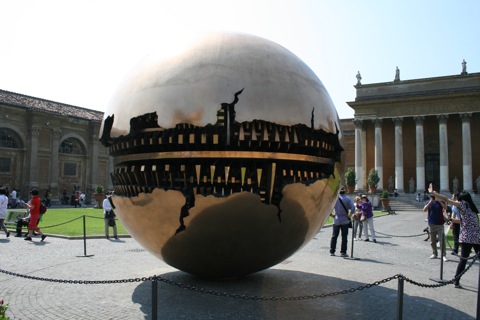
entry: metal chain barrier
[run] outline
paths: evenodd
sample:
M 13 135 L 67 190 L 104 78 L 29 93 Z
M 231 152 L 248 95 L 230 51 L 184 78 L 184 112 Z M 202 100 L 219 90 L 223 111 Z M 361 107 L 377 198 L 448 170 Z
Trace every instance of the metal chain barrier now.
M 185 289 L 201 293 L 237 299 L 248 300 L 276 301 L 294 301 L 314 299 L 321 298 L 331 297 L 339 295 L 351 293 L 362 290 L 370 288 L 390 281 L 399 278 L 399 274 L 391 277 L 369 284 L 357 287 L 334 292 L 318 294 L 297 296 L 285 296 L 281 297 L 273 296 L 254 296 L 242 295 L 231 293 L 221 292 L 213 290 L 208 290 L 203 288 L 199 288 L 192 285 L 182 283 L 160 277 L 157 277 L 158 281 L 159 281 Z
M 74 280 L 56 279 L 39 277 L 21 274 L 0 269 L 0 273 L 31 280 L 45 281 L 48 282 L 72 284 L 108 284 L 127 283 L 151 281 L 157 281 L 161 282 L 199 293 L 230 298 L 248 300 L 277 301 L 293 301 L 313 299 L 331 297 L 343 294 L 353 293 L 354 292 L 359 291 L 383 284 L 403 276 L 401 275 L 397 275 L 378 281 L 357 287 L 334 292 L 318 294 L 286 297 L 267 296 L 243 295 L 233 293 L 229 293 L 206 289 L 168 279 L 158 276 L 154 276 L 130 279 L 110 280 Z
M 67 224 L 72 222 L 83 218 L 81 215 L 80 217 L 78 217 L 68 221 L 54 225 L 46 226 L 42 226 L 41 229 L 43 229 L 55 227 Z
M 327 293 L 309 295 L 291 296 L 261 296 L 240 294 L 223 292 L 197 287 L 193 285 L 186 284 L 154 275 L 154 276 L 130 279 L 110 280 L 73 280 L 55 279 L 38 277 L 16 273 L 0 269 L 0 273 L 32 280 L 73 284 L 108 284 L 127 283 L 152 281 L 152 305 L 151 316 L 152 320 L 156 320 L 158 311 L 157 303 L 158 297 L 158 290 L 157 283 L 161 282 L 203 294 L 207 294 L 219 297 L 247 300 L 262 301 L 293 301 L 310 300 L 337 296 L 367 289 L 398 279 L 397 310 L 397 319 L 403 319 L 403 297 L 404 293 L 403 284 L 406 281 L 414 285 L 426 288 L 436 288 L 452 284 L 470 269 L 478 256 L 474 255 L 472 262 L 467 266 L 463 272 L 450 281 L 437 284 L 426 284 L 415 281 L 406 277 L 401 274 L 397 274 L 379 281 L 349 289 Z M 478 314 L 478 304 L 477 306 L 477 316 Z
M 123 283 L 142 282 L 153 279 L 153 277 L 146 277 L 129 279 L 113 280 L 74 280 L 56 279 L 39 277 L 21 274 L 0 269 L 0 273 L 2 273 L 13 276 L 27 279 L 34 280 L 50 282 L 58 283 L 77 284 L 106 284 Z
M 245 295 L 223 292 L 202 288 L 192 285 L 167 279 L 159 276 L 154 276 L 128 279 L 106 280 L 72 280 L 45 278 L 21 274 L 0 269 L 0 273 L 22 278 L 41 281 L 72 284 L 108 284 L 127 283 L 151 281 L 158 281 L 181 288 L 204 294 L 244 300 L 281 301 L 292 301 L 307 300 L 330 297 L 351 293 L 363 290 L 389 282 L 395 279 L 402 279 L 414 285 L 425 288 L 436 288 L 448 285 L 454 283 L 455 278 L 447 282 L 436 284 L 426 284 L 415 281 L 406 277 L 401 274 L 397 274 L 379 281 L 353 288 L 327 293 L 308 295 L 276 297 L 278 296 L 265 296 Z M 478 257 L 475 254 L 472 261 L 458 277 L 459 278 L 469 270 Z
M 85 217 L 97 219 L 102 219 L 102 220 L 106 218 L 102 217 L 99 217 L 87 215 L 85 215 Z
M 375 229 L 375 233 L 376 233 L 387 236 L 392 237 L 405 238 L 414 237 L 425 236 L 425 233 L 413 235 L 393 235 L 380 232 L 376 230 Z

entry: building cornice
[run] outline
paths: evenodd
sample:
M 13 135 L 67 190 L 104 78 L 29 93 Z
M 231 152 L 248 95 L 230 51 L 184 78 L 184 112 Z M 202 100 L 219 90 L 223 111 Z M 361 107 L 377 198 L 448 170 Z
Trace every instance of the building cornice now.
M 78 118 L 84 120 L 96 122 L 101 122 L 103 118 L 103 112 L 66 104 L 44 99 L 16 93 L 0 89 L 0 105 L 11 106 L 34 111 L 60 115 L 71 118 Z

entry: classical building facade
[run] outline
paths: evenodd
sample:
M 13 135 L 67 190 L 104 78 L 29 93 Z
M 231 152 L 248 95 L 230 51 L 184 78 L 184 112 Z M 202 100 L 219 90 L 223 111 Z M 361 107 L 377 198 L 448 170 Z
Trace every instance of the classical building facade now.
M 103 116 L 103 112 L 96 111 L 2 90 L 0 90 L 0 185 L 19 190 L 22 199 L 28 199 L 30 189 L 38 188 L 42 196 L 45 190 L 50 191 L 53 202 L 58 202 L 65 189 L 69 197 L 74 190 L 80 190 L 85 192 L 88 200 L 92 199 L 93 191 L 98 184 L 112 189 L 109 173 L 112 169 L 112 163 L 108 154 L 108 150 L 101 145 L 98 140 L 98 134 Z
M 354 156 L 347 158 L 347 166 L 354 167 L 357 174 L 356 190 L 368 190 L 367 175 L 371 168 L 378 170 L 380 177 L 379 189 L 396 189 L 401 193 L 422 192 L 427 188 L 429 183 L 433 183 L 437 191 L 448 192 L 467 190 L 479 193 L 480 181 L 480 148 L 474 143 L 480 141 L 480 73 L 468 73 L 464 69 L 460 75 L 437 77 L 402 81 L 398 78 L 391 82 L 367 84 L 356 83 L 356 100 L 347 104 L 354 109 L 354 134 L 345 135 L 346 144 L 351 143 L 354 136 Z M 345 119 L 341 127 L 345 127 Z M 351 133 L 351 128 L 345 132 Z

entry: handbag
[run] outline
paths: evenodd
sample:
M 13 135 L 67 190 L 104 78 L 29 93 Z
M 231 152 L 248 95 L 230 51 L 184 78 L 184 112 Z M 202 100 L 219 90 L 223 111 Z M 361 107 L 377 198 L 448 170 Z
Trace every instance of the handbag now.
M 116 225 L 115 220 L 116 219 L 113 218 L 109 219 L 109 225 L 110 227 L 114 227 Z
M 362 222 L 366 221 L 366 216 L 364 215 L 362 215 L 360 219 L 360 222 Z

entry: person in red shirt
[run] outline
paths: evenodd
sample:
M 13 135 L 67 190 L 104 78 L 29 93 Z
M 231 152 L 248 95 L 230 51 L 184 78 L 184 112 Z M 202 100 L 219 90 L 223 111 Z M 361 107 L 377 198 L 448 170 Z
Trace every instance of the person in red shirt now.
M 40 219 L 40 208 L 41 202 L 38 190 L 31 190 L 31 197 L 32 197 L 30 202 L 26 204 L 30 212 L 31 217 L 28 226 L 28 236 L 23 240 L 32 241 L 33 231 L 36 231 L 41 237 L 42 243 L 46 237 L 41 231 L 38 227 L 38 222 Z

